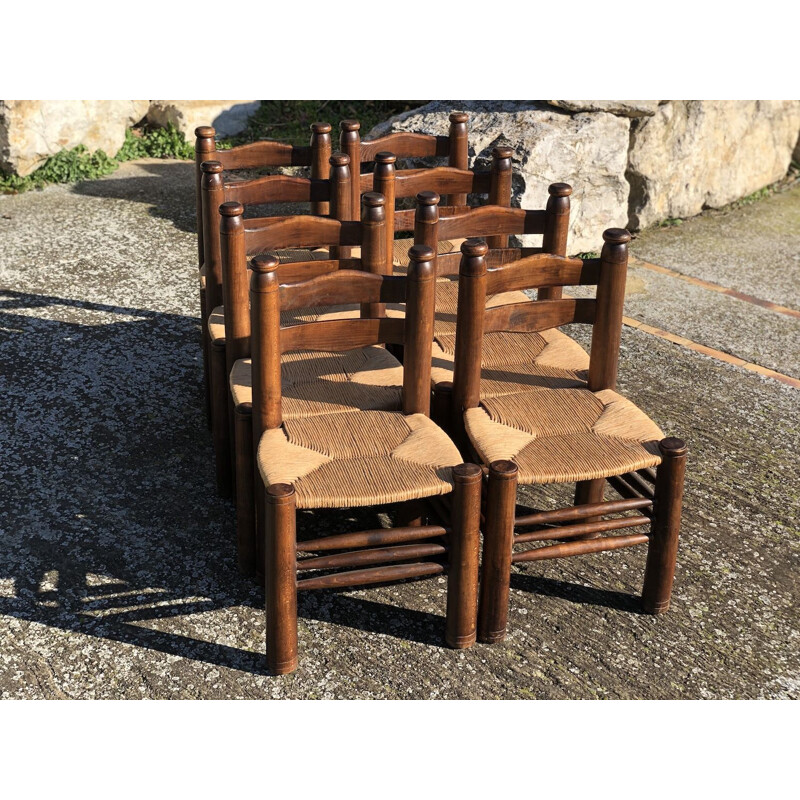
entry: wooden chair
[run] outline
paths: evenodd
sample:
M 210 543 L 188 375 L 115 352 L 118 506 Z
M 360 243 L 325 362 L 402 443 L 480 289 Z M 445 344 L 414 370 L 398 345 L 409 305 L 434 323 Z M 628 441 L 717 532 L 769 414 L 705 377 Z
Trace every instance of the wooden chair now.
M 433 323 L 434 253 L 430 248 L 414 247 L 407 276 L 386 276 L 342 269 L 295 284 L 280 284 L 278 258 L 264 255 L 252 260 L 251 297 L 253 356 L 253 422 L 259 471 L 264 485 L 265 526 L 266 648 L 268 669 L 277 675 L 297 668 L 297 594 L 299 590 L 363 585 L 449 573 L 446 642 L 456 648 L 470 647 L 475 635 L 481 470 L 475 464 L 464 464 L 455 445 L 430 419 L 430 361 Z M 285 418 L 281 377 L 287 352 L 304 350 L 340 352 L 394 342 L 404 347 L 402 409 L 395 411 L 360 410 L 302 418 Z M 417 525 L 336 535 L 299 542 L 296 535 L 296 510 L 378 505 L 440 497 L 452 493 L 452 512 L 445 525 Z M 280 315 L 295 309 L 343 302 L 372 305 L 406 302 L 406 318 L 324 319 L 283 328 Z M 326 575 L 320 571 L 356 567 Z M 330 225 L 347 226 L 331 220 Z
M 510 149 L 500 148 L 495 151 L 492 172 L 475 172 L 453 168 L 395 171 L 396 155 L 382 151 L 376 155 L 376 173 L 351 179 L 348 156 L 338 153 L 332 156 L 329 180 L 315 180 L 296 177 L 270 176 L 245 182 L 223 183 L 219 162 L 204 162 L 202 184 L 207 282 L 206 296 L 211 309 L 208 319 L 212 431 L 214 438 L 219 491 L 226 496 L 230 494 L 235 456 L 231 453 L 232 423 L 227 427 L 227 379 L 233 364 L 247 349 L 247 337 L 236 332 L 249 326 L 246 292 L 228 289 L 226 275 L 236 273 L 241 281 L 246 274 L 246 256 L 255 252 L 245 236 L 244 250 L 236 250 L 237 264 L 224 266 L 220 238 L 220 215 L 212 211 L 226 202 L 237 202 L 243 205 L 282 202 L 303 202 L 328 204 L 332 217 L 342 220 L 357 219 L 359 206 L 353 209 L 351 187 L 355 180 L 368 191 L 373 185 L 388 192 L 391 201 L 386 204 L 384 274 L 391 274 L 394 264 L 401 270 L 407 266 L 408 248 L 414 239 L 393 240 L 393 231 L 413 229 L 414 211 L 395 213 L 394 198 L 412 196 L 426 183 L 445 191 L 453 191 L 456 198 L 470 194 L 486 194 L 490 201 L 510 205 L 511 170 Z M 279 255 L 283 261 L 331 257 L 349 259 L 360 255 L 358 247 L 336 246 L 330 254 L 323 247 L 316 250 L 281 249 Z M 444 302 L 445 313 L 455 313 L 456 293 L 453 286 Z M 458 244 L 446 241 L 436 243 L 440 252 L 452 250 Z M 234 303 L 229 319 L 223 311 L 223 298 L 227 309 Z M 225 343 L 236 340 L 236 345 L 227 349 Z M 447 286 L 437 296 L 442 299 Z
M 210 125 L 196 128 L 195 155 L 196 207 L 202 346 L 203 354 L 207 418 L 212 426 L 208 331 L 205 322 L 213 308 L 220 304 L 206 299 L 209 265 L 206 265 L 206 243 L 210 240 L 204 227 L 211 211 L 212 222 L 216 213 L 216 207 L 204 209 L 202 188 L 203 174 L 202 163 L 210 161 L 216 161 L 224 171 L 272 167 L 299 166 L 310 167 L 310 179 L 325 179 L 329 177 L 329 161 L 331 154 L 331 125 L 324 121 L 311 124 L 311 140 L 309 146 L 295 146 L 271 140 L 260 141 L 225 150 L 216 150 L 215 131 Z M 313 200 L 311 213 L 323 215 L 330 213 L 327 200 Z
M 331 125 L 325 121 L 311 124 L 311 138 L 309 146 L 294 146 L 271 140 L 260 141 L 225 150 L 216 150 L 214 127 L 202 126 L 195 129 L 196 214 L 197 218 L 201 319 L 206 320 L 209 314 L 218 304 L 206 300 L 206 285 L 209 266 L 205 266 L 208 237 L 205 227 L 211 213 L 212 225 L 218 205 L 204 208 L 202 187 L 204 162 L 215 161 L 226 171 L 272 167 L 309 166 L 311 180 L 324 180 L 330 176 L 331 138 Z M 447 137 L 412 133 L 394 133 L 369 142 L 360 142 L 360 123 L 356 120 L 344 120 L 340 126 L 341 151 L 347 155 L 356 175 L 360 170 L 354 167 L 373 161 L 377 152 L 391 149 L 402 157 L 447 157 L 449 165 L 462 169 L 468 168 L 467 113 L 455 112 L 450 115 L 450 129 Z M 374 189 L 370 183 L 363 188 L 358 181 L 352 182 L 350 208 L 357 219 L 361 192 Z M 203 328 L 204 371 L 207 390 L 206 394 L 210 420 L 210 399 L 207 331 Z M 330 214 L 329 200 L 315 198 L 311 203 L 311 214 L 323 216 Z M 454 196 L 450 201 L 455 205 L 464 205 L 466 197 Z
M 541 253 L 487 269 L 487 244 L 474 238 L 462 245 L 452 401 L 454 415 L 461 423 L 463 448 L 488 469 L 479 619 L 479 640 L 494 643 L 505 637 L 511 564 L 649 544 L 642 599 L 645 612 L 658 614 L 668 609 L 675 568 L 687 447 L 682 440 L 664 435 L 642 411 L 615 391 L 630 233 L 619 228 L 606 230 L 600 259 L 572 259 Z M 586 380 L 508 365 L 488 371 L 481 363 L 488 335 L 529 335 L 573 322 L 593 324 L 590 360 Z M 577 482 L 576 506 L 515 516 L 517 484 L 540 484 Z M 596 299 L 559 298 L 487 308 L 487 295 L 527 288 L 560 288 L 567 285 L 597 285 Z M 649 531 L 598 538 L 602 532 L 647 526 Z M 602 501 L 605 481 L 622 496 L 622 500 Z M 515 544 L 556 541 L 560 543 L 513 552 Z M 600 487 L 588 502 L 580 486 Z M 610 514 L 637 513 L 605 519 Z
M 259 205 L 303 201 L 318 209 L 322 203 L 334 218 L 349 219 L 352 215 L 349 158 L 341 153 L 330 156 L 330 170 L 328 179 L 312 179 L 278 175 L 231 183 L 222 181 L 222 163 L 215 161 L 203 161 L 201 187 L 204 237 L 205 303 L 209 310 L 204 327 L 206 332 L 210 418 L 215 454 L 218 492 L 230 497 L 233 484 L 232 476 L 231 429 L 233 414 L 229 407 L 228 377 L 235 361 L 249 354 L 249 319 L 247 285 L 247 256 L 261 251 L 249 244 L 244 224 L 232 228 L 244 237 L 225 240 L 237 245 L 223 252 L 221 232 L 225 215 L 221 216 L 219 209 L 226 204 L 233 204 L 244 213 L 244 204 Z M 285 262 L 338 257 L 338 253 L 282 248 L 277 256 Z
M 253 415 L 253 384 L 251 307 L 246 295 L 249 280 L 246 268 L 247 252 L 275 251 L 285 247 L 323 246 L 330 249 L 359 247 L 360 258 L 319 260 L 280 264 L 275 277 L 285 284 L 344 270 L 358 270 L 379 275 L 385 270 L 385 199 L 377 193 L 364 193 L 362 223 L 307 216 L 242 219 L 243 205 L 229 202 L 221 206 L 223 259 L 230 271 L 227 281 L 231 313 L 225 315 L 226 335 L 233 346 L 226 348 L 227 364 L 215 361 L 215 371 L 223 370 L 229 385 L 233 422 L 239 570 L 248 575 L 260 573 L 254 486 L 254 445 L 262 431 Z M 403 366 L 384 348 L 363 345 L 343 355 L 323 351 L 286 355 L 283 371 L 283 419 L 297 419 L 362 410 L 394 411 L 402 407 Z M 328 305 L 339 306 L 327 312 L 340 318 L 379 317 L 384 315 L 384 304 L 347 307 L 345 298 L 339 304 L 331 293 Z M 312 322 L 319 316 L 319 308 L 294 306 L 283 314 L 283 325 Z

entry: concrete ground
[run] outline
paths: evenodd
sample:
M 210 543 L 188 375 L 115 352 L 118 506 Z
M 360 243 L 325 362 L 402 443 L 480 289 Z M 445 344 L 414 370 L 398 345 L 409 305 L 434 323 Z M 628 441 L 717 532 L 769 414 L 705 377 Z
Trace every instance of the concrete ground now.
M 2 469 L 0 504 L 0 697 L 22 698 L 800 698 L 800 639 L 797 607 L 800 495 L 796 455 L 800 447 L 800 346 L 800 189 L 743 208 L 647 232 L 635 240 L 620 366 L 620 389 L 652 416 L 668 434 L 683 436 L 691 447 L 681 544 L 672 610 L 656 619 L 637 610 L 645 552 L 639 548 L 515 567 L 508 638 L 501 644 L 456 652 L 442 646 L 445 580 L 344 592 L 305 593 L 299 598 L 301 669 L 279 679 L 264 674 L 263 593 L 235 570 L 233 507 L 215 494 L 211 442 L 202 411 L 192 165 L 144 160 L 126 165 L 107 179 L 0 198 L 0 366 Z M 357 517 L 359 525 L 377 525 L 376 515 L 362 510 L 353 515 L 304 515 L 304 528 L 332 532 Z M 784 310 L 768 309 L 752 300 L 770 301 Z M 751 297 L 745 300 L 725 293 L 726 287 Z M 560 492 L 531 498 L 545 503 Z

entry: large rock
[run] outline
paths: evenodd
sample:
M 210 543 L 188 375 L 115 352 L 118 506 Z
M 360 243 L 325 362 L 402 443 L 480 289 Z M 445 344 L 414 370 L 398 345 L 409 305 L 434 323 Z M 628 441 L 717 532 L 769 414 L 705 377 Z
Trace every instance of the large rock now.
M 90 100 L 86 101 L 47 101 L 7 100 L 0 102 L 0 169 L 23 176 L 30 174 L 50 156 L 60 151 L 84 144 L 89 151 L 102 150 L 113 157 L 124 142 L 126 129 L 142 120 L 149 108 L 149 101 Z
M 187 100 L 154 100 L 151 104 L 147 117 L 148 123 L 159 127 L 165 127 L 169 124 L 174 125 L 189 140 L 193 140 L 195 128 L 202 125 L 210 125 L 214 127 L 217 134 L 224 137 L 236 135 L 246 128 L 248 118 L 260 107 L 260 101 L 244 101 L 222 100 L 203 101 Z
M 400 130 L 443 135 L 447 133 L 449 112 L 462 109 L 470 114 L 469 128 L 470 164 L 488 164 L 492 148 L 499 144 L 510 145 L 514 150 L 513 204 L 526 208 L 544 208 L 548 197 L 547 188 L 550 183 L 564 181 L 573 185 L 571 224 L 568 248 L 570 253 L 600 250 L 604 228 L 626 226 L 629 187 L 625 176 L 631 119 L 604 112 L 571 114 L 562 112 L 543 103 L 490 101 L 437 101 L 395 117 L 371 130 L 369 138 Z
M 549 104 L 569 111 L 576 112 L 602 111 L 621 116 L 636 118 L 654 115 L 661 101 L 653 100 L 548 100 Z
M 718 208 L 780 179 L 786 174 L 800 129 L 800 101 L 675 101 L 660 106 L 654 116 L 633 122 L 628 177 L 631 185 L 630 208 L 630 224 L 632 228 L 642 228 L 664 219 L 693 216 L 708 207 Z

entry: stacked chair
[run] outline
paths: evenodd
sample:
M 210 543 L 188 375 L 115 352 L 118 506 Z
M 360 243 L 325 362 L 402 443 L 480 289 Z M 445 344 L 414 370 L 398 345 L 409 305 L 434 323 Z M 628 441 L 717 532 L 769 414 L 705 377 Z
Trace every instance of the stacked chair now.
M 264 582 L 267 614 L 267 669 L 278 675 L 297 669 L 297 591 L 309 589 L 347 587 L 448 575 L 445 641 L 454 648 L 501 641 L 506 633 L 512 564 L 648 544 L 642 608 L 659 614 L 669 607 L 677 552 L 686 447 L 680 439 L 665 438 L 655 423 L 615 390 L 630 234 L 608 229 L 600 259 L 567 258 L 571 186 L 553 183 L 544 209 L 511 208 L 511 148 L 494 148 L 491 170 L 468 170 L 467 116 L 453 113 L 447 138 L 401 133 L 362 143 L 357 121 L 341 123 L 340 152 L 331 153 L 330 124 L 314 123 L 309 148 L 264 142 L 216 152 L 212 128 L 197 129 L 198 244 L 207 393 L 220 494 L 235 496 L 239 570 Z M 297 509 L 398 508 L 398 526 L 297 541 Z M 555 510 L 524 509 L 517 504 L 517 486 L 575 483 L 575 505 Z M 224 171 L 297 165 L 310 167 L 309 177 L 270 176 L 236 181 Z M 250 217 L 247 206 L 291 202 L 307 203 L 309 215 Z M 447 157 L 449 166 L 397 171 L 397 157 Z M 559 328 L 575 322 L 593 325 L 590 353 Z M 562 296 L 564 286 L 597 286 L 595 299 Z M 541 247 L 509 247 L 509 236 L 541 235 Z M 396 200 L 415 197 L 415 209 L 397 210 Z M 373 172 L 358 174 L 366 162 L 374 162 Z M 606 486 L 618 496 L 606 501 Z

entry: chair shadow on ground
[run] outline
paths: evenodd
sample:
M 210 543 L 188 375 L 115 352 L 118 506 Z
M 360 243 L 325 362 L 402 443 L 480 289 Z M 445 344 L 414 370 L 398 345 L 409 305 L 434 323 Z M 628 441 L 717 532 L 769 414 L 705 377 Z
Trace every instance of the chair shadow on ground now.
M 71 189 L 75 194 L 103 198 L 111 198 L 148 204 L 148 213 L 153 217 L 166 220 L 182 231 L 196 233 L 197 228 L 196 213 L 195 162 L 149 159 L 136 162 L 137 174 L 115 177 L 116 173 L 100 179 L 76 183 Z M 282 203 L 262 205 L 248 204 L 244 217 L 255 217 L 311 213 L 309 203 Z M 277 173 L 276 169 L 261 171 L 271 174 Z
M 228 644 L 235 631 L 224 631 L 205 614 L 231 608 L 243 625 L 263 631 L 263 590 L 239 575 L 235 560 L 234 507 L 216 496 L 211 441 L 203 414 L 198 322 L 194 318 L 55 297 L 0 290 L 0 382 L 8 411 L 0 423 L 4 463 L 4 501 L 0 507 L 0 613 L 49 626 L 258 674 L 264 673 L 264 654 Z M 390 605 L 331 591 L 300 594 L 299 617 L 443 646 L 444 615 Z M 362 528 L 379 526 L 373 510 L 353 512 Z M 321 520 L 313 514 L 308 528 L 318 528 Z M 156 629 L 170 622 L 181 631 Z
M 4 501 L 0 508 L 0 614 L 254 674 L 265 673 L 263 652 L 228 644 L 241 628 L 252 631 L 251 641 L 263 641 L 263 590 L 237 573 L 233 506 L 216 496 L 211 443 L 203 412 L 198 322 L 194 318 L 55 297 L 0 290 L 0 383 L 8 411 L 0 422 L 4 464 Z M 410 607 L 426 590 L 424 583 L 408 583 L 406 607 L 337 591 L 301 593 L 297 607 L 301 618 L 443 647 L 444 607 L 435 614 Z M 635 611 L 636 598 L 516 573 L 511 586 L 538 594 Z M 375 509 L 356 509 L 342 515 L 301 514 L 299 533 L 335 532 L 336 524 L 372 528 L 381 525 Z M 206 614 L 225 610 L 236 617 L 236 630 L 220 630 L 220 621 Z

